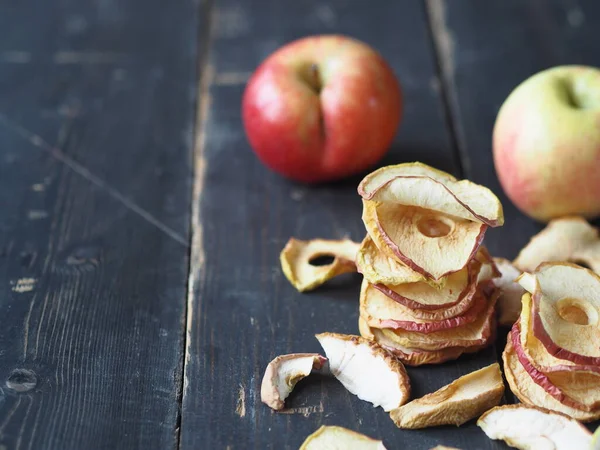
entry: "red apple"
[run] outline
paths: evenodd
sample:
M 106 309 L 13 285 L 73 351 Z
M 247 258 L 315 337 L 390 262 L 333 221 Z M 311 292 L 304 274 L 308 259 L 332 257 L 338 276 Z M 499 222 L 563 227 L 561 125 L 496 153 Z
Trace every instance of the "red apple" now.
M 401 118 L 402 100 L 400 87 L 390 67 L 376 51 L 364 43 L 344 36 L 328 35 L 307 37 L 293 42 L 276 51 L 261 64 L 249 80 L 244 93 L 242 109 L 244 126 L 249 141 L 260 160 L 273 170 L 289 178 L 303 182 L 319 182 L 339 179 L 365 170 L 380 160 L 390 146 Z
M 589 218 L 600 214 L 600 69 L 581 66 L 560 66 L 538 73 L 525 81 L 514 90 L 503 104 L 496 120 L 493 136 L 494 163 L 502 186 L 507 195 L 520 210 L 537 220 L 545 222 L 553 218 L 568 215 L 582 215 Z

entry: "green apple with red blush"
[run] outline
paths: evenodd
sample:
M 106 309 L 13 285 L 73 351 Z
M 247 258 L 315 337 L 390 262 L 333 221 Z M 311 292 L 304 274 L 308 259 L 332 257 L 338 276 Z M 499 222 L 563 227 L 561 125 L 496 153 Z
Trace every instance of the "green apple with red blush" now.
M 340 35 L 309 36 L 290 43 L 272 53 L 254 72 L 245 89 L 242 104 L 242 114 L 245 131 L 251 146 L 258 157 L 266 166 L 286 177 L 300 182 L 315 183 L 340 179 L 362 172 L 377 163 L 387 151 L 396 133 L 402 114 L 401 88 L 392 70 L 380 54 L 365 43 Z
M 512 202 L 523 212 L 534 219 L 545 222 L 553 218 L 570 215 L 581 215 L 590 219 L 600 215 L 600 69 L 584 66 L 559 66 L 538 73 L 526 80 L 513 91 L 503 104 L 496 119 L 493 135 L 493 152 L 495 167 L 503 189 Z

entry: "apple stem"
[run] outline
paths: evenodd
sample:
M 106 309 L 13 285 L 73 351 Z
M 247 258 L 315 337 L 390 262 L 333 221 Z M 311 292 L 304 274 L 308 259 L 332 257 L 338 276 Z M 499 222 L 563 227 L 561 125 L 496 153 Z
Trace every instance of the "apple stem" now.
M 310 70 L 312 78 L 312 85 L 316 92 L 320 93 L 322 87 L 320 77 L 319 69 L 317 65 L 318 64 L 313 63 L 310 67 Z

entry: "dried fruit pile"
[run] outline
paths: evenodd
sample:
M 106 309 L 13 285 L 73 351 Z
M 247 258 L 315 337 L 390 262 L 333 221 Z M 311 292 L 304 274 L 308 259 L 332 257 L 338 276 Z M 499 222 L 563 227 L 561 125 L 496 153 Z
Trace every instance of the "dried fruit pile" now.
M 581 421 L 587 422 L 600 418 L 600 330 L 599 326 L 600 308 L 600 277 L 588 269 L 568 263 L 543 263 L 532 273 L 523 273 L 518 280 L 526 291 L 522 299 L 522 309 L 520 317 L 511 330 L 503 356 L 505 374 L 512 391 L 522 402 L 562 413 Z
M 460 181 L 448 174 L 419 163 L 384 167 L 370 174 L 360 183 L 358 190 L 363 200 L 363 221 L 368 233 L 358 250 L 356 261 L 357 269 L 364 277 L 360 298 L 360 331 L 363 336 L 376 342 L 393 353 L 406 364 L 413 365 L 436 363 L 456 358 L 463 353 L 477 351 L 492 341 L 495 334 L 495 307 L 497 291 L 491 279 L 500 276 L 493 261 L 481 243 L 488 227 L 503 225 L 502 207 L 496 196 L 486 188 L 466 180 Z

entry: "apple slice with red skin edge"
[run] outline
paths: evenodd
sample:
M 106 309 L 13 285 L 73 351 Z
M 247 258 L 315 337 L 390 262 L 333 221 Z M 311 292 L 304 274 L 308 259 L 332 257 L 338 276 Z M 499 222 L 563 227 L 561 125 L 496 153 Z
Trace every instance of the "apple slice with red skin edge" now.
M 582 422 L 590 422 L 600 418 L 600 410 L 589 412 L 573 408 L 563 404 L 547 393 L 542 387 L 535 383 L 520 362 L 512 345 L 511 339 L 509 334 L 505 349 L 502 356 L 503 360 L 504 374 L 513 394 L 522 402 L 526 404 L 541 407 L 556 412 L 562 413 Z
M 322 35 L 306 37 L 287 44 L 270 55 L 255 71 L 246 85 L 242 101 L 242 115 L 244 128 L 249 142 L 260 160 L 273 170 L 297 181 L 310 183 L 334 180 L 357 174 L 375 164 L 387 152 L 397 130 L 402 113 L 402 96 L 400 86 L 390 66 L 373 48 L 357 40 L 342 35 Z
M 360 244 L 347 239 L 337 240 L 314 239 L 306 241 L 290 238 L 280 255 L 280 261 L 284 274 L 293 286 L 300 292 L 305 292 L 316 288 L 335 276 L 356 271 L 355 258 Z M 326 265 L 313 265 L 312 261 L 324 256 L 334 257 L 333 261 Z
M 379 249 L 371 238 L 368 233 L 363 240 L 357 253 L 356 260 L 357 271 L 360 273 L 373 284 L 394 285 L 398 285 L 407 283 L 426 282 L 438 288 L 444 285 L 445 279 L 440 280 L 437 284 L 423 275 L 413 270 L 406 265 L 388 256 Z
M 426 334 L 463 326 L 477 320 L 482 311 L 486 309 L 487 299 L 481 293 L 474 295 L 475 299 L 471 308 L 461 315 L 445 319 L 431 320 L 413 317 L 404 306 L 392 300 L 376 289 L 364 279 L 361 287 L 360 302 L 361 315 L 365 318 L 370 326 L 377 328 L 402 329 Z
M 497 298 L 497 292 L 489 300 L 485 308 L 476 320 L 460 327 L 443 330 L 426 334 L 417 332 L 400 329 L 393 330 L 385 328 L 381 328 L 384 335 L 394 342 L 402 346 L 417 348 L 424 350 L 438 350 L 451 347 L 463 347 L 480 346 L 488 342 L 489 338 L 495 331 L 495 305 Z
M 522 310 L 519 321 L 520 337 L 521 346 L 529 361 L 540 371 L 548 375 L 554 384 L 561 385 L 565 383 L 569 383 L 574 373 L 579 378 L 586 378 L 591 383 L 600 381 L 600 366 L 594 365 L 582 365 L 566 360 L 557 358 L 550 354 L 542 343 L 537 339 L 533 333 L 532 320 L 532 305 L 531 294 L 525 293 L 522 298 Z
M 527 291 L 533 294 L 533 333 L 553 356 L 580 364 L 589 365 L 600 365 L 600 330 L 598 326 L 600 319 L 600 277 L 592 271 L 570 263 L 561 262 L 541 263 L 534 275 L 525 273 L 517 280 Z
M 587 266 L 596 273 L 600 273 L 600 238 L 598 229 L 592 226 L 582 217 L 573 216 L 551 220 L 541 232 L 532 237 L 528 244 L 522 249 L 513 264 L 523 271 L 532 272 L 542 263 L 548 261 L 566 261 Z
M 408 320 L 418 319 L 432 321 L 438 321 L 455 317 L 460 316 L 470 309 L 476 301 L 477 284 L 472 286 L 472 290 L 463 297 L 461 301 L 454 305 L 446 308 L 434 309 L 412 309 L 403 302 L 399 302 L 390 296 L 386 295 L 386 290 L 369 283 L 369 287 L 364 289 L 365 293 L 361 289 L 361 307 L 372 309 L 379 311 L 383 309 L 390 312 L 385 314 L 390 318 L 404 317 Z M 365 312 L 366 315 L 381 318 L 379 314 Z
M 348 391 L 356 395 L 361 399 L 373 403 L 374 407 L 381 406 L 386 412 L 405 403 L 410 395 L 410 381 L 403 365 L 398 359 L 375 343 L 361 337 L 334 333 L 323 333 L 315 335 L 328 357 L 330 371 L 344 386 Z M 371 381 L 378 380 L 376 384 Z
M 489 366 L 463 376 L 438 390 L 423 397 L 412 401 L 392 411 L 389 415 L 399 428 L 408 429 L 417 429 L 442 425 L 454 425 L 459 426 L 472 419 L 500 403 L 505 389 L 499 364 L 495 363 Z
M 589 449 L 592 439 L 592 435 L 588 429 L 577 421 L 566 415 L 537 407 L 520 404 L 518 405 L 506 405 L 493 408 L 485 413 L 478 419 L 477 424 L 491 440 L 504 440 L 509 446 L 524 450 L 552 449 L 556 450 Z
M 387 450 L 383 444 L 382 441 L 376 440 L 367 436 L 345 428 L 337 426 L 321 426 L 319 429 L 307 437 L 300 448 L 300 450 Z
M 467 297 L 473 296 L 477 285 L 478 274 L 481 266 L 479 262 L 475 261 L 471 261 L 468 267 L 447 277 L 445 285 L 440 289 L 433 287 L 427 283 L 418 282 L 399 285 L 390 285 L 374 284 L 374 288 L 380 291 L 394 301 L 403 305 L 408 308 L 416 310 L 438 310 L 455 306 Z
M 289 396 L 297 382 L 309 375 L 312 371 L 321 369 L 327 360 L 319 354 L 303 353 L 291 354 L 281 355 L 275 358 L 267 365 L 261 386 L 261 401 L 276 411 L 283 408 L 285 399 Z
M 502 206 L 498 198 L 487 188 L 467 180 L 459 181 L 451 175 L 421 163 L 405 163 L 392 166 L 383 167 L 367 175 L 359 184 L 358 192 L 362 199 L 388 203 L 392 203 L 438 211 L 457 218 L 480 222 L 492 227 L 501 226 L 504 220 Z
M 392 341 L 385 336 L 380 329 L 369 327 L 364 318 L 359 317 L 359 328 L 361 336 L 376 342 L 383 348 L 393 354 L 407 366 L 417 366 L 435 364 L 439 364 L 451 360 L 455 360 L 464 353 L 471 353 L 476 352 L 488 345 L 488 343 L 493 341 L 493 335 L 487 342 L 480 346 L 466 347 L 454 347 L 431 351 L 409 348 L 400 345 Z
M 379 249 L 388 256 L 396 259 L 428 278 L 438 280 L 464 268 L 476 253 L 483 240 L 488 225 L 463 219 L 458 219 L 436 211 L 390 203 L 381 203 L 363 200 L 363 221 L 369 234 Z
M 503 258 L 494 258 L 494 261 L 502 276 L 494 280 L 495 286 L 500 290 L 500 294 L 498 302 L 498 306 L 499 316 L 498 321 L 500 325 L 512 326 L 519 318 L 521 311 L 521 297 L 525 291 L 523 287 L 515 281 L 521 275 L 521 271 L 515 267 L 507 260 Z
M 521 344 L 519 323 L 515 323 L 509 336 L 512 342 L 513 348 L 522 366 L 534 382 L 540 386 L 551 396 L 566 406 L 588 412 L 596 410 L 600 405 L 600 401 L 598 397 L 600 394 L 600 385 L 596 384 L 588 387 L 584 382 L 583 390 L 588 392 L 582 396 L 582 390 L 581 383 L 574 379 L 572 384 L 565 384 L 563 389 L 558 386 L 545 374 L 537 369 L 534 365 L 528 358 Z M 597 395 L 592 394 L 596 391 Z

